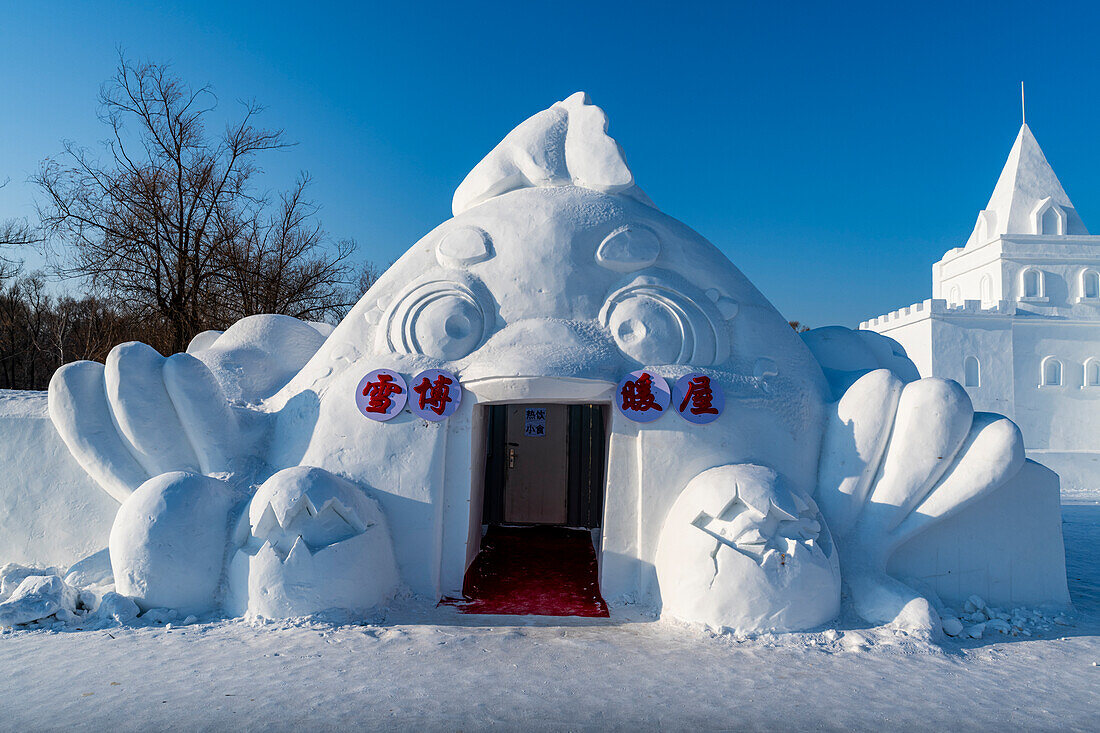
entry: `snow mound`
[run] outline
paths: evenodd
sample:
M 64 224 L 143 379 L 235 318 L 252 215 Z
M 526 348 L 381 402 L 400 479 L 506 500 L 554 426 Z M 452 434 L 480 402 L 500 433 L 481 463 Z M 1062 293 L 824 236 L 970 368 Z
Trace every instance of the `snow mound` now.
M 133 598 L 141 608 L 168 607 L 187 613 L 203 613 L 214 609 L 227 544 L 229 515 L 234 503 L 233 495 L 226 483 L 209 477 L 181 472 L 169 472 L 148 480 L 122 505 L 113 525 L 110 538 L 110 557 L 118 592 Z
M 820 364 L 832 388 L 834 399 L 840 397 L 855 381 L 868 372 L 878 369 L 888 369 L 905 383 L 920 379 L 919 371 L 900 344 L 892 339 L 872 331 L 850 329 L 842 326 L 828 326 L 801 333 L 802 338 Z
M 27 575 L 4 602 L 0 603 L 0 627 L 10 627 L 15 625 L 26 624 L 59 614 L 70 613 L 76 609 L 79 596 L 78 592 L 55 574 L 48 575 Z
M 289 316 L 264 314 L 246 317 L 236 322 L 206 348 L 196 354 L 216 376 L 229 399 L 252 404 L 260 402 L 276 393 L 310 360 L 327 338 L 317 327 Z

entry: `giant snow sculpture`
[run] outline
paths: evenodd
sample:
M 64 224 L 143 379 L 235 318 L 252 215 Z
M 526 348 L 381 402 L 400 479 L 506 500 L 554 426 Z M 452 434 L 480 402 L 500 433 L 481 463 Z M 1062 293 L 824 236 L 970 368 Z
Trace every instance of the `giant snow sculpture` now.
M 123 503 L 110 544 L 115 571 L 145 606 L 158 601 L 141 595 L 189 571 L 193 596 L 231 612 L 282 615 L 383 604 L 399 582 L 428 598 L 457 593 L 480 540 L 486 405 L 505 403 L 611 403 L 620 377 L 642 366 L 670 380 L 699 371 L 723 386 L 726 404 L 722 416 L 703 426 L 668 416 L 642 425 L 611 412 L 600 558 L 601 588 L 607 599 L 658 603 L 670 617 L 746 630 L 807 628 L 829 621 L 840 609 L 842 571 L 857 610 L 870 621 L 935 631 L 938 621 L 930 603 L 887 571 L 897 545 L 999 489 L 1022 465 L 1020 434 L 1008 420 L 974 413 L 964 392 L 946 380 L 913 380 L 905 360 L 877 343 L 864 346 L 855 366 L 829 356 L 829 380 L 812 351 L 776 310 L 718 250 L 684 225 L 661 213 L 636 184 L 601 110 L 578 93 L 523 122 L 474 168 L 454 194 L 454 217 L 421 239 L 377 282 L 327 338 L 304 323 L 247 319 L 223 334 L 202 334 L 187 353 L 164 358 L 137 343 L 116 347 L 105 366 L 84 361 L 59 369 L 50 386 L 50 415 L 74 455 L 102 487 Z M 461 405 L 447 421 L 429 422 L 404 412 L 385 422 L 364 419 L 354 396 L 363 376 L 381 368 L 405 375 L 441 368 L 458 375 L 464 391 Z M 188 551 L 177 528 L 191 520 L 204 546 L 225 532 L 227 567 L 179 568 L 157 555 Z M 240 501 L 207 503 L 193 518 L 181 493 L 188 486 L 219 497 L 231 492 Z M 225 513 L 223 524 L 204 515 Z

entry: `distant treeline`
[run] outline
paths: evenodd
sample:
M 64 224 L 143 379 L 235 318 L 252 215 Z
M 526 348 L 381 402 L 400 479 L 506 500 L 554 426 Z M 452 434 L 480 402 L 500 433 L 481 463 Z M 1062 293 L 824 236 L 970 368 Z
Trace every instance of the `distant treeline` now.
M 176 350 L 171 329 L 154 313 L 130 307 L 109 297 L 84 294 L 76 296 L 51 294 L 44 274 L 39 272 L 6 277 L 0 266 L 0 389 L 45 390 L 55 369 L 66 363 L 86 359 L 104 362 L 112 347 L 128 341 L 142 341 L 168 356 Z M 367 290 L 376 278 L 376 270 L 370 265 L 366 265 L 355 287 L 346 290 L 347 297 L 335 299 L 319 315 L 335 321 L 353 304 L 359 293 Z M 226 313 L 202 325 L 222 331 L 246 313 Z M 197 327 L 192 337 L 205 328 Z M 290 315 L 309 315 L 291 312 Z

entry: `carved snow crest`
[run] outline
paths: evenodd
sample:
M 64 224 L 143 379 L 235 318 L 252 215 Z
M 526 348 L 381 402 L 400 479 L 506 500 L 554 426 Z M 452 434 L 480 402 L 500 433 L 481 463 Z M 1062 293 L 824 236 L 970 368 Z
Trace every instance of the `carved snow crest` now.
M 466 177 L 455 191 L 452 208 L 455 217 L 485 201 L 517 189 L 572 185 L 607 193 L 626 195 L 650 206 L 652 202 L 637 186 L 620 147 L 607 133 L 608 119 L 602 109 L 591 104 L 585 92 L 578 92 L 527 119 L 506 136 Z

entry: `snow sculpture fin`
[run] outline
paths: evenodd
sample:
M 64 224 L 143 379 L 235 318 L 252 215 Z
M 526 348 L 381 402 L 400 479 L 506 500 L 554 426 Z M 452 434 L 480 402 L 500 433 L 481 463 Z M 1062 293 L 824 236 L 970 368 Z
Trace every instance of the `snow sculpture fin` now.
M 1020 471 L 1025 461 L 1022 435 L 1014 423 L 1002 416 L 975 412 L 967 394 L 956 382 L 935 378 L 923 379 L 904 385 L 884 369 L 866 373 L 850 387 L 845 396 L 831 407 L 835 413 L 828 422 L 819 472 L 818 503 L 836 541 L 856 612 L 868 622 L 939 634 L 940 620 L 929 602 L 915 590 L 885 573 L 889 558 L 902 543 L 993 492 Z
M 598 191 L 626 195 L 652 207 L 652 202 L 637 186 L 620 147 L 607 133 L 608 119 L 602 109 L 591 104 L 585 92 L 578 92 L 529 118 L 514 129 L 470 172 L 455 191 L 452 208 L 455 217 L 484 201 L 511 191 L 526 188 L 574 185 Z

